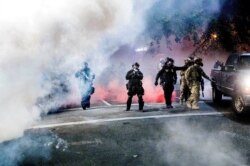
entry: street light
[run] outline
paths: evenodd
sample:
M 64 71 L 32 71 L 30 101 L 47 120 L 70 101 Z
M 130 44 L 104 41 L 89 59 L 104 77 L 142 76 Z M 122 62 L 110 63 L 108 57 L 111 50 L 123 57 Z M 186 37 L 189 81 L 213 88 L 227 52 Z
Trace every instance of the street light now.
M 218 37 L 217 32 L 216 34 L 215 32 L 211 34 L 212 39 L 216 40 Z

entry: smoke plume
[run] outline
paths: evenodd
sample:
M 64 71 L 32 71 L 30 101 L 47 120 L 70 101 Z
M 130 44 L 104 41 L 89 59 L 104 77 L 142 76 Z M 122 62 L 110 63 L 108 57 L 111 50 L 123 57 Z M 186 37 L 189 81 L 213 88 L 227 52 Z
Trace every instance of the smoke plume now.
M 87 61 L 96 75 L 96 92 L 92 98 L 96 100 L 104 98 L 112 98 L 123 103 L 126 97 L 125 80 L 125 73 L 130 69 L 133 62 L 138 61 L 145 76 L 143 81 L 145 92 L 145 100 L 150 102 L 161 101 L 162 96 L 160 87 L 155 88 L 152 83 L 158 70 L 157 67 L 160 58 L 169 55 L 175 59 L 177 65 L 182 65 L 184 57 L 190 53 L 192 49 L 183 49 L 183 45 L 175 47 L 176 51 L 171 52 L 166 46 L 167 40 L 161 39 L 159 48 L 157 52 L 136 52 L 137 48 L 149 44 L 151 39 L 147 29 L 152 23 L 152 13 L 156 12 L 156 17 L 161 17 L 163 13 L 170 18 L 174 18 L 174 13 L 180 12 L 180 16 L 188 15 L 193 9 L 198 10 L 209 11 L 210 16 L 219 11 L 220 4 L 219 0 L 207 4 L 205 9 L 203 9 L 205 5 L 197 4 L 194 0 L 189 3 L 182 1 L 179 2 L 181 8 L 176 8 L 176 4 L 173 0 L 163 1 L 159 0 L 155 2 L 151 0 L 142 1 L 92 0 L 86 1 L 76 0 L 74 3 L 69 0 L 25 0 L 21 1 L 16 0 L 0 1 L 0 49 L 0 111 L 0 142 L 21 136 L 25 128 L 31 125 L 34 120 L 39 119 L 39 115 L 55 107 L 69 103 L 75 103 L 80 101 L 80 96 L 75 73 L 82 65 L 83 61 Z M 125 46 L 129 46 L 122 52 L 118 51 Z M 209 22 L 209 17 L 205 17 L 204 23 Z M 175 25 L 172 19 L 170 20 L 171 25 Z M 155 9 L 160 5 L 159 10 Z M 121 61 L 123 65 L 119 65 Z
M 95 66 L 94 71 L 98 77 L 105 67 L 109 65 L 108 58 L 121 44 L 132 42 L 141 30 L 139 27 L 143 27 L 143 14 L 147 9 L 149 4 L 139 8 L 138 6 L 142 1 L 135 2 L 131 1 L 122 2 L 114 0 L 104 1 L 106 0 L 82 1 L 78 0 L 73 3 L 68 0 L 57 0 L 53 1 L 47 0 L 26 0 L 22 1 L 14 0 L 8 1 L 0 1 L 0 49 L 0 88 L 1 92 L 0 97 L 0 142 L 17 137 L 22 135 L 24 129 L 31 125 L 34 120 L 39 118 L 41 111 L 46 113 L 53 105 L 59 105 L 68 101 L 77 100 L 77 83 L 74 76 L 75 72 L 81 67 L 83 61 L 88 61 L 91 66 Z M 60 93 L 65 93 L 66 90 L 70 97 L 58 98 L 53 94 Z M 55 89 L 59 86 L 68 88 L 63 92 L 59 89 Z M 43 98 L 53 102 L 44 105 Z M 39 108 L 39 103 L 43 106 Z
M 195 122 L 184 120 L 176 120 L 178 121 L 169 122 L 165 127 L 163 133 L 164 133 L 161 141 L 159 141 L 157 145 L 159 154 L 162 156 L 162 161 L 168 165 L 177 165 L 181 166 L 188 165 L 203 165 L 207 166 L 218 165 L 224 166 L 229 165 L 245 165 L 246 159 L 237 149 L 234 145 L 231 139 L 222 133 L 210 129 L 209 126 L 205 126 L 199 125 Z

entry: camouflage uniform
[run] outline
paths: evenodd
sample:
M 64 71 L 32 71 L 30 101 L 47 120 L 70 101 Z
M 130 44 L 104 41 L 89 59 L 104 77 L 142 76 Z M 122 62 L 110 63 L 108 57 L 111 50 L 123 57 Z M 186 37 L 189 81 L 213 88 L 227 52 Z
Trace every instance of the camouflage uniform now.
M 125 110 L 129 111 L 132 103 L 132 98 L 135 94 L 136 95 L 138 96 L 139 110 L 143 110 L 144 102 L 142 97 L 144 94 L 144 90 L 142 86 L 142 82 L 143 76 L 142 72 L 138 69 L 133 69 L 129 71 L 128 71 L 126 75 L 126 80 L 128 80 L 127 86 L 128 92 L 127 109 Z M 136 64 L 139 68 L 139 64 L 137 63 L 136 63 L 134 65 L 133 63 L 133 68 Z
M 191 66 L 187 69 L 185 73 L 185 77 L 187 82 L 187 84 L 191 93 L 190 97 L 188 99 L 187 103 L 187 107 L 191 108 L 192 109 L 199 109 L 198 103 L 200 94 L 200 90 L 201 82 L 202 77 L 203 77 L 210 80 L 210 79 L 205 73 L 199 64 L 195 63 L 195 64 Z
M 185 72 L 188 68 L 189 66 L 193 65 L 193 59 L 194 58 L 190 57 L 184 61 L 185 63 L 184 67 L 181 68 L 183 68 L 180 72 L 180 77 L 181 75 L 180 82 L 180 102 L 182 105 L 185 100 L 185 103 L 190 95 L 189 86 L 188 88 L 187 82 L 185 76 Z
M 181 78 L 180 79 L 180 102 L 182 105 L 185 100 L 186 102 L 188 98 L 190 93 L 189 90 L 185 77 L 185 70 L 182 70 L 180 73 Z

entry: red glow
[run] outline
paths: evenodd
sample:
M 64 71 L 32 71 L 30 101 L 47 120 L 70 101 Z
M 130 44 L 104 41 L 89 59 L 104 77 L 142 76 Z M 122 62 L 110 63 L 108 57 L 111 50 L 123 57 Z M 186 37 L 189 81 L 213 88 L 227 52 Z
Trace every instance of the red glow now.
M 101 85 L 97 85 L 95 86 L 96 90 L 92 98 L 92 101 L 95 102 L 99 100 L 114 101 L 112 102 L 119 103 L 126 103 L 127 99 L 127 90 L 125 86 L 125 83 L 123 84 L 117 80 L 112 80 L 105 86 Z M 165 101 L 163 91 L 161 86 L 157 86 L 157 88 L 153 83 L 152 79 L 150 77 L 146 77 L 143 81 L 143 86 L 145 91 L 145 95 L 143 97 L 145 102 L 150 103 L 164 103 Z M 176 94 L 175 90 L 172 94 L 172 101 L 175 102 L 176 100 Z M 137 96 L 134 96 L 133 98 L 133 102 L 137 102 Z
M 161 94 L 157 97 L 156 102 L 159 103 L 165 102 L 164 95 L 165 94 Z

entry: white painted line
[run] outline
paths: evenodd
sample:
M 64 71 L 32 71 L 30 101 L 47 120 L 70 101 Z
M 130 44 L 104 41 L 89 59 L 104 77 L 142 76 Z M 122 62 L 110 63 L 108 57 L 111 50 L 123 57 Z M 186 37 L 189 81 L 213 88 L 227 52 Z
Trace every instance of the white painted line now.
M 69 122 L 53 124 L 42 125 L 34 126 L 28 129 L 36 129 L 49 128 L 66 126 L 79 125 L 86 124 L 90 124 L 106 122 L 123 121 L 128 120 L 132 120 L 149 119 L 153 118 L 156 119 L 165 118 L 182 117 L 200 116 L 207 116 L 218 115 L 229 114 L 232 112 L 209 112 L 201 113 L 203 112 L 199 112 L 195 113 L 191 113 L 177 114 L 159 115 L 147 116 L 129 117 L 118 118 L 108 119 L 100 119 L 83 121 L 73 122 Z
M 97 109 L 110 108 L 110 106 L 115 107 L 113 108 L 118 107 L 124 107 L 127 105 L 123 104 L 121 104 L 111 105 L 111 104 L 107 106 L 95 106 L 91 107 L 88 109 L 86 110 Z M 145 106 L 149 106 L 162 105 L 164 106 L 166 104 L 162 103 L 148 103 L 150 104 L 145 104 Z M 82 108 L 80 107 L 75 107 L 77 108 L 74 108 L 64 109 L 70 111 L 73 110 L 78 110 L 78 109 L 82 110 Z M 136 103 L 133 103 L 132 106 L 137 106 L 140 104 Z
M 113 106 L 111 104 L 104 100 L 101 100 L 102 102 L 108 106 Z

